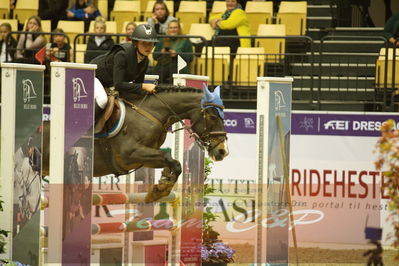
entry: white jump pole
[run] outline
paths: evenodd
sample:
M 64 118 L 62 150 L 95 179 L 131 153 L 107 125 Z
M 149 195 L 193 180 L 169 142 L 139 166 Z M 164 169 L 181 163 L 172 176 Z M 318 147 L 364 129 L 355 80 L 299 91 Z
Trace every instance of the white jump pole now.
M 256 265 L 263 265 L 266 263 L 288 262 L 288 246 L 289 215 L 283 216 L 288 220 L 283 228 L 266 228 L 268 218 L 275 216 L 282 209 L 287 209 L 287 204 L 280 205 L 288 201 L 288 197 L 276 199 L 273 188 L 284 186 L 288 181 L 288 162 L 282 158 L 289 158 L 289 144 L 291 125 L 291 108 L 292 78 L 258 77 L 257 80 L 257 135 L 257 181 L 258 187 L 255 201 L 259 212 L 256 220 L 257 228 L 257 236 L 255 248 L 255 259 Z M 286 251 L 280 248 L 286 244 Z M 286 146 L 284 150 L 280 147 Z M 270 206 L 271 201 L 275 201 Z
M 4 200 L 0 221 L 0 228 L 9 232 L 6 238 L 6 254 L 0 254 L 0 258 L 18 261 L 26 264 L 39 265 L 39 258 L 40 212 L 37 204 L 40 200 L 41 169 L 35 169 L 29 162 L 29 153 L 28 148 L 32 148 L 29 138 L 38 133 L 34 147 L 41 150 L 41 134 L 38 130 L 42 124 L 43 88 L 43 76 L 44 66 L 26 64 L 2 63 L 2 99 L 1 122 L 1 155 L 0 200 Z
M 204 153 L 189 135 L 186 131 L 176 131 L 173 141 L 172 157 L 181 162 L 183 170 L 182 174 L 177 183 L 177 187 L 181 200 L 180 205 L 185 207 L 179 207 L 175 213 L 174 221 L 181 222 L 190 220 L 195 222 L 195 226 L 188 227 L 183 224 L 172 236 L 172 251 L 169 257 L 169 263 L 173 265 L 181 265 L 180 263 L 187 265 L 196 265 L 201 264 L 202 230 L 203 196 L 202 191 L 204 180 Z M 209 80 L 209 76 L 203 76 L 184 74 L 173 74 L 174 85 L 183 86 L 187 86 L 202 89 L 204 82 L 207 86 Z M 190 187 L 194 190 L 192 193 L 187 192 Z M 189 206 L 190 202 L 195 202 L 194 206 Z M 175 124 L 176 128 L 182 126 Z M 190 165 L 194 166 L 190 170 Z M 186 168 L 187 164 L 189 168 Z

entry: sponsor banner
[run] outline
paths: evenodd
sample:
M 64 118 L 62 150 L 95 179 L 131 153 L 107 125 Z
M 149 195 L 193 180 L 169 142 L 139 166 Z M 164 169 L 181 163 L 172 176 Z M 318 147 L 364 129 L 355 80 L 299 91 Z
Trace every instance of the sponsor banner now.
M 389 119 L 393 119 L 395 122 L 395 129 L 399 128 L 399 116 L 395 114 L 388 114 L 384 113 L 378 114 L 375 113 L 361 114 L 330 113 L 326 114 L 320 113 L 297 113 L 292 115 L 292 128 L 293 134 L 302 135 L 326 135 L 349 136 L 381 136 L 380 129 L 383 122 L 387 121 Z
M 376 156 L 373 152 L 380 133 L 373 127 L 389 118 L 399 122 L 399 114 L 334 113 L 298 112 L 292 115 L 292 132 L 290 143 L 290 187 L 294 208 L 294 216 L 297 226 L 297 241 L 302 242 L 325 243 L 332 245 L 349 244 L 368 244 L 365 235 L 366 219 L 368 227 L 379 227 L 383 229 L 382 244 L 390 244 L 387 236 L 392 230 L 390 222 L 386 220 L 389 213 L 387 196 L 380 193 L 382 174 L 375 170 L 374 163 Z M 257 190 L 248 190 L 256 181 L 256 134 L 234 133 L 230 127 L 226 127 L 229 132 L 230 155 L 222 162 L 215 163 L 208 181 L 217 191 L 211 196 L 212 212 L 219 214 L 218 222 L 214 224 L 221 234 L 220 238 L 231 243 L 247 243 L 254 246 L 255 240 L 253 212 L 258 213 L 258 207 L 253 205 Z M 287 208 L 284 204 L 286 192 L 284 186 L 280 185 L 282 174 L 281 168 L 273 177 L 274 185 L 263 188 L 269 193 L 269 201 L 263 203 L 274 207 L 268 223 L 276 225 L 288 222 Z M 348 129 L 340 131 L 340 136 L 331 128 L 324 130 L 324 125 L 337 120 L 348 120 Z M 245 113 L 241 110 L 225 110 L 227 118 L 231 113 Z M 244 231 L 233 234 L 232 228 L 240 228 Z M 323 131 L 317 131 L 318 120 Z M 235 222 L 233 227 L 227 225 L 231 221 Z M 358 123 L 363 126 L 356 130 Z M 305 124 L 308 128 L 308 134 L 306 134 Z
M 236 111 L 234 112 L 226 111 L 225 114 L 224 124 L 225 128 L 228 133 L 252 134 L 256 134 L 256 113 L 252 112 L 246 112 Z
M 40 209 L 39 209 L 41 190 L 41 157 L 42 135 L 41 131 L 42 121 L 41 117 L 42 113 L 43 97 L 43 71 L 33 71 L 17 70 L 16 79 L 15 128 L 14 174 L 13 232 L 12 251 L 12 259 L 21 262 L 25 264 L 38 265 L 39 261 L 40 241 L 39 242 L 40 220 Z
M 91 224 L 91 204 L 93 165 L 93 126 L 94 80 L 94 71 L 82 69 L 65 69 L 65 115 L 64 166 L 64 177 L 63 232 L 62 262 L 67 264 L 76 263 L 85 263 L 90 262 Z

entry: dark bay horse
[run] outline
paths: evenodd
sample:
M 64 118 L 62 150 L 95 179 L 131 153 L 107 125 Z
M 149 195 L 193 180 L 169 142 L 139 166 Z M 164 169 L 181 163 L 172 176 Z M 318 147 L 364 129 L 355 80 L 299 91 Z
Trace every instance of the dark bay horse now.
M 183 119 L 191 120 L 191 125 L 188 129 L 201 145 L 205 148 L 212 159 L 219 161 L 228 155 L 227 138 L 224 128 L 223 104 L 220 98 L 220 91 L 219 87 L 212 93 L 204 85 L 204 92 L 195 88 L 172 86 L 158 86 L 156 95 L 149 95 L 144 98 L 125 102 L 126 112 L 124 124 L 121 131 L 115 136 L 111 138 L 96 138 L 94 145 L 94 176 L 101 176 L 109 174 L 123 175 L 130 171 L 141 167 L 154 168 L 163 168 L 162 176 L 158 184 L 152 186 L 146 197 L 146 202 L 153 202 L 164 196 L 168 195 L 173 187 L 182 171 L 180 162 L 172 158 L 170 154 L 159 149 L 165 140 L 168 128 L 175 123 Z M 43 156 L 43 170 L 48 169 L 48 145 L 45 145 Z M 44 124 L 44 143 L 49 143 L 49 124 Z M 137 106 L 147 114 L 140 113 L 134 110 Z

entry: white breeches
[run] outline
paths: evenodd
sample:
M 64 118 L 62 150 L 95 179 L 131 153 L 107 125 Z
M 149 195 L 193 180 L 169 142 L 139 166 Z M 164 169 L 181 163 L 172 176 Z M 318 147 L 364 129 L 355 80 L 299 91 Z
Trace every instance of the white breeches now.
M 103 86 L 100 81 L 96 78 L 95 77 L 94 86 L 94 96 L 97 104 L 100 108 L 104 109 L 106 106 L 108 99 L 106 92 Z

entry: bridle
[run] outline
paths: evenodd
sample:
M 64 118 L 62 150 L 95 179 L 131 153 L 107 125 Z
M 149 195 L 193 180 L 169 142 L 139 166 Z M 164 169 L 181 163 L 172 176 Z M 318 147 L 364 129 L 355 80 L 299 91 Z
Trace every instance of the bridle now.
M 202 103 L 200 111 L 202 115 L 204 122 L 204 127 L 201 135 L 199 135 L 192 130 L 193 126 L 198 121 L 195 121 L 189 126 L 186 125 L 183 120 L 179 116 L 157 93 L 152 94 L 165 105 L 173 114 L 177 119 L 182 126 L 183 127 L 173 130 L 172 133 L 183 129 L 187 131 L 190 136 L 195 140 L 199 147 L 203 150 L 208 150 L 208 151 L 212 150 L 227 139 L 227 134 L 223 131 L 208 131 L 208 127 L 206 116 L 206 109 L 210 108 L 214 108 L 223 112 L 224 106 L 208 102 Z M 212 139 L 218 137 L 223 137 L 214 144 L 211 143 Z M 223 118 L 219 116 L 221 119 Z
M 214 109 L 223 111 L 224 107 L 224 106 L 212 103 L 207 102 L 202 104 L 201 111 L 200 109 L 204 122 L 203 134 L 199 135 L 194 132 L 191 129 L 191 136 L 195 136 L 194 137 L 198 145 L 203 149 L 212 150 L 227 139 L 227 135 L 225 131 L 209 131 L 206 116 L 206 109 L 214 108 Z M 215 138 L 220 138 L 216 143 L 212 145 L 211 141 Z M 192 124 L 190 130 L 193 126 L 197 121 Z M 219 116 L 221 119 L 223 118 Z

